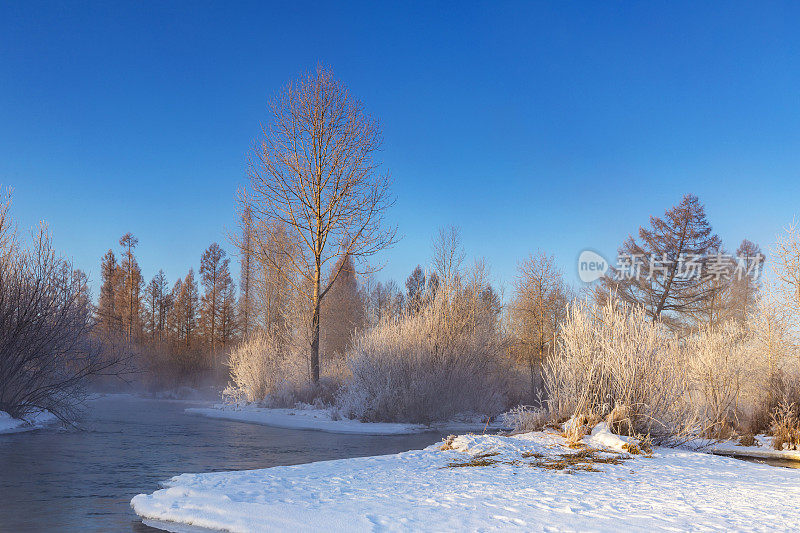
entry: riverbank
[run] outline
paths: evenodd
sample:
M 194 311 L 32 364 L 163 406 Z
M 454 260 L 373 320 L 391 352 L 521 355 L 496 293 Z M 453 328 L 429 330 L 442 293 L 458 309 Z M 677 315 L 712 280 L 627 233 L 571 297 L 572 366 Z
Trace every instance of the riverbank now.
M 370 435 L 404 435 L 431 432 L 495 431 L 503 428 L 496 423 L 487 424 L 476 417 L 437 423 L 429 425 L 401 423 L 369 423 L 337 417 L 331 409 L 318 409 L 308 406 L 291 409 L 267 408 L 252 405 L 234 406 L 218 404 L 208 408 L 187 408 L 186 413 L 214 418 L 289 429 L 315 430 L 332 433 Z
M 800 451 L 796 450 L 777 450 L 773 448 L 771 436 L 763 435 L 756 435 L 753 440 L 753 444 L 746 446 L 734 441 L 723 441 L 712 444 L 707 449 L 708 452 L 719 455 L 734 457 L 743 457 L 759 459 L 765 459 L 800 462 Z
M 25 419 L 20 419 L 14 418 L 4 411 L 0 411 L 0 434 L 9 434 L 37 430 L 55 422 L 58 420 L 53 414 L 47 411 L 40 411 L 32 414 Z
M 275 530 L 416 530 L 569 529 L 603 531 L 701 530 L 705 529 L 753 531 L 789 530 L 800 521 L 800 471 L 781 469 L 693 451 L 659 448 L 650 456 L 620 453 L 616 450 L 594 448 L 602 442 L 595 438 L 592 447 L 571 448 L 558 434 L 536 432 L 511 436 L 467 435 L 417 451 L 396 454 L 236 472 L 179 475 L 164 483 L 164 489 L 132 498 L 132 508 L 143 518 L 174 525 L 175 531 L 186 525 L 237 532 Z

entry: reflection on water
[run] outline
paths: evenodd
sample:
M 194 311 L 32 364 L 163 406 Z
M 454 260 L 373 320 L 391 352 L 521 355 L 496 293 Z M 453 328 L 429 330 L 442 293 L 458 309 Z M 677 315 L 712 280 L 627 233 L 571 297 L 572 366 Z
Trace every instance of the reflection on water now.
M 772 466 L 788 468 L 795 469 L 800 469 L 800 462 L 796 461 L 781 459 L 767 459 L 757 458 L 738 456 L 734 456 L 734 458 L 746 461 L 760 464 L 764 464 Z
M 393 453 L 426 446 L 442 437 L 433 433 L 402 436 L 373 436 L 339 435 L 320 432 L 289 430 L 186 415 L 183 408 L 199 404 L 175 401 L 146 400 L 123 396 L 113 396 L 90 402 L 81 431 L 46 430 L 0 436 L 0 531 L 157 531 L 143 525 L 130 510 L 129 501 L 135 494 L 157 490 L 159 482 L 181 473 L 250 469 L 359 456 Z

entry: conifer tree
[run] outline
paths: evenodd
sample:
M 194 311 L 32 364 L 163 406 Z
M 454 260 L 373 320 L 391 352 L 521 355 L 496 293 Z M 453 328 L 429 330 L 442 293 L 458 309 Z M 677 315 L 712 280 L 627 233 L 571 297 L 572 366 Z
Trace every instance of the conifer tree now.
M 330 290 L 323 306 L 323 319 L 326 327 L 323 331 L 323 352 L 329 356 L 335 354 L 343 356 L 350 344 L 354 332 L 362 328 L 365 324 L 365 308 L 358 286 L 358 282 L 352 260 L 349 256 L 343 256 L 333 270 L 340 272 L 331 286 Z
M 650 217 L 650 227 L 640 227 L 637 239 L 630 235 L 619 250 L 620 257 L 632 263 L 628 266 L 622 265 L 612 269 L 611 274 L 603 278 L 604 287 L 627 302 L 643 306 L 653 321 L 662 319 L 674 325 L 684 322 L 687 317 L 701 309 L 720 289 L 718 285 L 709 283 L 709 258 L 722 249 L 720 238 L 712 232 L 712 228 L 706 217 L 705 211 L 697 196 L 686 194 L 679 204 L 666 211 L 664 218 Z
M 119 243 L 123 248 L 122 262 L 120 268 L 122 275 L 121 290 L 119 296 L 121 296 L 121 311 L 123 330 L 126 336 L 130 340 L 137 336 L 141 328 L 140 319 L 141 303 L 140 299 L 143 283 L 140 270 L 133 252 L 138 243 L 138 239 L 130 233 L 126 233 L 120 239 Z
M 224 250 L 216 243 L 212 243 L 201 257 L 200 276 L 204 291 L 202 298 L 201 314 L 205 344 L 211 348 L 212 354 L 215 354 L 220 335 L 219 331 L 222 295 L 222 291 L 226 284 L 232 283 L 229 271 L 229 261 Z
M 113 250 L 109 249 L 102 258 L 101 263 L 101 279 L 102 283 L 99 298 L 97 312 L 97 322 L 106 333 L 117 333 L 121 331 L 121 318 L 116 305 L 118 298 L 120 275 L 119 268 Z

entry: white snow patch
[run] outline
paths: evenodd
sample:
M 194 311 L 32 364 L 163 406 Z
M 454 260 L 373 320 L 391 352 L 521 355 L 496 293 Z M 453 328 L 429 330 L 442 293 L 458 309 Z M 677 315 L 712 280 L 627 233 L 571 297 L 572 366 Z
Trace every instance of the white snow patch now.
M 626 452 L 631 445 L 638 445 L 638 440 L 631 437 L 622 436 L 612 433 L 605 422 L 601 422 L 593 428 L 591 434 L 583 438 L 581 442 L 591 447 L 603 449 L 608 449 L 622 453 Z
M 175 530 L 188 526 L 243 532 L 284 530 L 299 531 L 339 530 L 356 531 L 531 530 L 651 531 L 656 530 L 694 530 L 785 531 L 800 523 L 800 471 L 750 463 L 704 453 L 673 449 L 657 449 L 653 457 L 635 456 L 618 465 L 598 463 L 599 472 L 576 472 L 571 475 L 528 465 L 523 454 L 533 452 L 552 455 L 574 452 L 565 447 L 565 440 L 555 434 L 529 433 L 514 436 L 462 435 L 452 440 L 453 450 L 441 451 L 441 443 L 422 450 L 384 456 L 349 459 L 247 471 L 181 475 L 171 478 L 162 490 L 133 497 L 132 507 L 142 518 L 175 524 Z M 522 460 L 479 467 L 448 468 L 448 463 L 468 461 L 472 455 L 498 452 L 494 459 L 515 457 Z
M 39 429 L 50 423 L 55 422 L 57 419 L 53 414 L 47 411 L 38 411 L 30 415 L 24 420 L 14 418 L 4 411 L 0 411 L 0 434 L 4 434 L 15 433 Z

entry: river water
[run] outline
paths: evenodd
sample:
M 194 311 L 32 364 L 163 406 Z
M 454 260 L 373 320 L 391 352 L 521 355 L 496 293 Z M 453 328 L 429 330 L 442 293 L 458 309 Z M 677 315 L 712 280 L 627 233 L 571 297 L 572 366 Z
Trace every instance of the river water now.
M 342 435 L 313 431 L 290 430 L 188 415 L 183 412 L 186 407 L 206 405 L 195 402 L 139 399 L 131 396 L 108 396 L 89 402 L 80 430 L 49 429 L 0 436 L 0 532 L 78 531 L 82 532 L 137 531 L 159 531 L 143 525 L 130 508 L 129 502 L 134 495 L 159 489 L 158 483 L 180 473 L 250 469 L 360 456 L 387 454 L 425 447 L 442 437 L 434 433 L 400 436 L 372 436 Z

